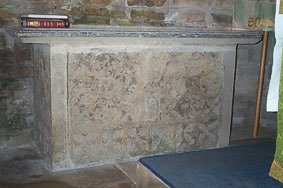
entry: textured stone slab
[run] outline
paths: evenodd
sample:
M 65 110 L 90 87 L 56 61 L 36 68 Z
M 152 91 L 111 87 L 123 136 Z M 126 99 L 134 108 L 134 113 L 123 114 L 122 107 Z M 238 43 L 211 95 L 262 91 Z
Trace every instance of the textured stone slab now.
M 100 128 L 106 130 L 111 130 L 123 127 L 129 124 L 140 122 L 142 99 L 142 94 L 141 65 L 140 60 L 141 54 L 127 54 L 123 53 L 115 54 L 106 53 L 102 54 L 70 54 L 69 75 L 69 85 L 70 91 L 69 95 L 71 126 L 73 123 L 77 126 L 92 126 L 96 129 Z
M 42 153 L 47 164 L 50 165 L 52 164 L 51 160 L 52 154 L 52 143 L 51 131 L 52 133 L 51 104 L 51 89 L 50 66 L 50 50 L 47 45 L 38 45 L 34 47 L 34 63 L 35 61 L 34 67 L 35 71 L 34 72 L 34 94 L 35 110 L 34 108 L 36 120 L 35 140 L 37 143 L 39 149 Z
M 177 28 L 175 27 L 169 28 L 137 27 L 76 27 L 68 29 L 51 29 L 47 30 L 37 29 L 26 29 L 20 30 L 16 32 L 18 36 L 22 38 L 31 37 L 133 37 L 156 38 L 217 38 L 256 38 L 260 39 L 262 35 L 260 31 L 247 31 L 215 30 L 204 30 L 198 29 L 198 30 L 186 28 Z
M 72 161 L 75 165 L 80 164 L 91 163 L 122 159 L 150 154 L 204 148 L 216 146 L 218 139 L 217 132 L 221 116 L 220 109 L 223 74 L 223 60 L 220 52 L 168 52 L 144 50 L 143 52 L 126 52 L 108 53 L 103 51 L 94 53 L 69 53 L 68 76 L 68 104 L 71 133 L 71 140 Z M 175 126 L 180 123 L 187 125 L 192 123 L 195 130 L 183 126 Z

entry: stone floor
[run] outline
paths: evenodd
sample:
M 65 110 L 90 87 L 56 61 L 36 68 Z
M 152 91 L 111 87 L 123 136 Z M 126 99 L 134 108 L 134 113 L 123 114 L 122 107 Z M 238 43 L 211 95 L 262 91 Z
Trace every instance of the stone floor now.
M 26 182 L 22 183 L 10 183 L 2 184 L 1 188 L 2 187 L 13 188 L 52 188 L 114 188 L 164 188 L 168 187 L 155 177 L 146 169 L 140 164 L 136 162 L 121 164 L 96 167 L 92 167 L 81 169 L 57 173 L 46 175 L 37 179 L 30 180 Z
M 16 148 L 18 149 L 4 151 L 0 149 L 0 187 L 3 188 L 73 188 L 145 188 L 166 188 L 167 186 L 156 177 L 147 169 L 143 165 L 138 162 L 131 162 L 100 166 L 96 166 L 62 172 L 50 173 L 44 170 L 42 166 L 39 153 L 34 148 Z

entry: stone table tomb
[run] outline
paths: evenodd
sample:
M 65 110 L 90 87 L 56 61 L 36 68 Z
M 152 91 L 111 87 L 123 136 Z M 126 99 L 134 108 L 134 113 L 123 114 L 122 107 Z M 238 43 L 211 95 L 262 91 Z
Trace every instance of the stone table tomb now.
M 229 141 L 233 93 L 236 51 L 237 44 L 252 44 L 261 40 L 261 32 L 219 31 L 196 31 L 183 28 L 146 28 L 140 27 L 134 28 L 94 27 L 96 28 L 74 28 L 58 30 L 27 29 L 16 32 L 23 42 L 33 44 L 34 75 L 34 91 L 36 123 L 36 129 L 34 139 L 43 155 L 46 163 L 50 170 L 55 171 L 81 167 L 94 164 L 114 163 L 112 162 L 135 160 L 143 156 L 196 150 L 229 146 Z

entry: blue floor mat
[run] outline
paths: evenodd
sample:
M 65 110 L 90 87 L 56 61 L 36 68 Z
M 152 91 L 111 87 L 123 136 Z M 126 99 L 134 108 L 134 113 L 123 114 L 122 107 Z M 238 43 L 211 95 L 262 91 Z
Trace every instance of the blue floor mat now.
M 183 153 L 150 157 L 141 158 L 140 162 L 148 168 L 168 185 L 173 188 L 251 188 L 283 188 L 283 184 L 275 180 L 268 176 L 269 170 L 274 156 L 275 146 L 275 142 L 269 142 L 265 143 L 262 143 L 231 147 L 227 148 Z

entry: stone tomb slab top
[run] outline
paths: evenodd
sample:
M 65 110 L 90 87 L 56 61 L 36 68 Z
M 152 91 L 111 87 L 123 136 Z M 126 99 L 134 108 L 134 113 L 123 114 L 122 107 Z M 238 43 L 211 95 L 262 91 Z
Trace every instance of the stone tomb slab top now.
M 203 43 L 221 43 L 240 44 L 255 43 L 262 39 L 262 32 L 258 31 L 245 31 L 227 30 L 195 29 L 180 27 L 182 28 L 172 27 L 161 28 L 151 27 L 101 27 L 79 26 L 73 26 L 72 28 L 62 29 L 35 29 L 29 28 L 16 31 L 16 35 L 22 39 L 26 43 L 76 43 L 76 40 L 66 40 L 66 38 L 79 38 L 81 42 L 88 41 L 92 38 L 95 40 L 98 38 L 121 38 L 124 40 L 127 38 L 135 38 L 143 40 L 162 39 L 178 40 L 182 40 L 186 39 L 190 42 Z M 216 42 L 215 39 L 219 39 Z

